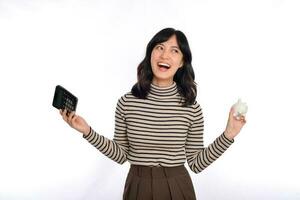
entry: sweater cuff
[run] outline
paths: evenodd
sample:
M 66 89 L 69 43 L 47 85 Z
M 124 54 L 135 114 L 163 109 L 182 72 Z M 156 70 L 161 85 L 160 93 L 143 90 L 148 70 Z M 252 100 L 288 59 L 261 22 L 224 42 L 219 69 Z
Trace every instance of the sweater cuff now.
M 230 146 L 233 142 L 234 144 L 234 139 L 230 140 L 230 139 L 226 137 L 225 132 L 225 130 L 221 135 L 221 137 L 225 142 L 230 144 Z
M 87 139 L 91 138 L 91 137 L 95 132 L 91 127 L 90 125 L 90 129 L 88 134 L 86 135 L 83 134 L 83 138 Z

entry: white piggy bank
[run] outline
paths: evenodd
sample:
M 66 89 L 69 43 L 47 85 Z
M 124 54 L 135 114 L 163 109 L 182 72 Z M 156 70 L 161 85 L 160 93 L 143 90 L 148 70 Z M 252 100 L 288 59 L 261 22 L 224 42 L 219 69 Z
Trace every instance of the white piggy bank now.
M 244 116 L 244 118 L 247 112 L 248 108 L 247 104 L 242 102 L 241 99 L 238 99 L 238 102 L 234 104 L 234 117 L 239 120 L 241 116 Z

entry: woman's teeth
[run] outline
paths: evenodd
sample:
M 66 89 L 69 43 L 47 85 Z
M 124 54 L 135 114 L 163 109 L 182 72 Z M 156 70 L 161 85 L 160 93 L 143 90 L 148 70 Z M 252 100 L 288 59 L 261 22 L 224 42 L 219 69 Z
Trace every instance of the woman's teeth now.
M 163 67 L 169 69 L 170 67 L 170 65 L 165 63 L 158 63 L 159 68 L 160 67 Z

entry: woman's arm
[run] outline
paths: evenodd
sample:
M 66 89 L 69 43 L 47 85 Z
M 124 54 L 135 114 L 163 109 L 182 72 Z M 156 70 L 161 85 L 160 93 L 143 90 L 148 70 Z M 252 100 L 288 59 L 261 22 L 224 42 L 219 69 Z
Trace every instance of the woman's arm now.
M 188 134 L 185 147 L 186 151 L 186 155 L 188 164 L 192 171 L 199 173 L 207 167 L 223 154 L 229 147 L 234 141 L 232 136 L 238 135 L 236 131 L 240 131 L 241 127 L 239 124 L 244 122 L 233 121 L 232 117 L 233 113 L 232 108 L 229 117 L 228 123 L 225 131 L 211 143 L 208 147 L 204 147 L 203 143 L 204 121 L 202 110 L 199 104 L 195 103 L 194 105 L 195 111 L 193 123 L 190 128 Z
M 115 129 L 113 141 L 97 133 L 87 124 L 83 118 L 79 116 L 72 113 L 68 116 L 65 115 L 65 112 L 61 113 L 65 121 L 73 128 L 82 133 L 84 138 L 91 144 L 106 156 L 120 164 L 123 164 L 127 159 L 128 150 L 129 146 L 128 144 L 126 124 L 125 120 L 124 111 L 125 107 L 124 106 L 125 102 L 123 95 L 118 101 L 115 112 Z

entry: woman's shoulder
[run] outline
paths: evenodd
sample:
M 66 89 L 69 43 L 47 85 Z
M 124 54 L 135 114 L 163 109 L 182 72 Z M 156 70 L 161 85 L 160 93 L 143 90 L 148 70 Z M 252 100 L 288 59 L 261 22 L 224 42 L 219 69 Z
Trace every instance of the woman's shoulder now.
M 119 101 L 123 101 L 124 102 L 132 100 L 130 99 L 135 99 L 136 97 L 131 93 L 133 92 L 129 91 L 123 94 L 123 95 L 119 97 Z
M 192 108 L 196 111 L 201 111 L 202 109 L 200 104 L 196 99 L 193 104 L 190 105 L 191 107 Z
M 128 99 L 133 98 L 134 97 L 131 91 L 129 91 L 125 93 L 119 98 Z

